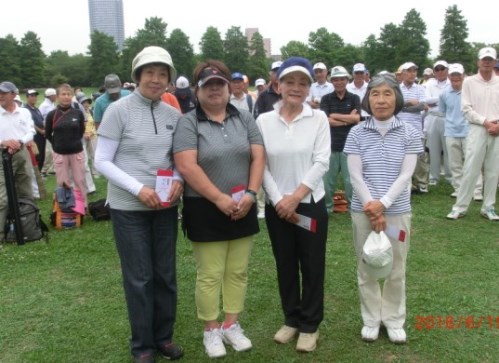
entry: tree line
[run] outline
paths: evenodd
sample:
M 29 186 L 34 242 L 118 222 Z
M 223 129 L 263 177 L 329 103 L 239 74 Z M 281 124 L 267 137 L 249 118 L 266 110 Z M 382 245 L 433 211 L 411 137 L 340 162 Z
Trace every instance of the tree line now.
M 145 20 L 145 25 L 125 41 L 121 53 L 112 37 L 97 31 L 91 34 L 87 54 L 70 55 L 64 50 L 53 51 L 47 56 L 42 50 L 42 44 L 36 33 L 28 31 L 19 42 L 11 33 L 0 39 L 0 80 L 11 80 L 20 87 L 45 87 L 65 83 L 88 86 L 100 86 L 106 74 L 117 73 L 123 81 L 129 81 L 132 59 L 145 46 L 154 45 L 161 46 L 169 51 L 179 75 L 185 75 L 190 79 L 197 61 L 208 59 L 222 59 L 231 70 L 244 72 L 252 80 L 262 77 L 266 79 L 272 60 L 266 57 L 262 35 L 257 31 L 249 42 L 238 26 L 231 26 L 223 37 L 215 26 L 208 26 L 199 43 L 200 52 L 196 55 L 188 36 L 180 29 L 175 29 L 168 35 L 167 24 L 159 17 L 152 17 Z M 308 43 L 291 40 L 280 49 L 282 60 L 295 55 L 309 58 L 313 63 L 321 61 L 329 66 L 342 65 L 349 69 L 357 62 L 365 63 L 372 75 L 382 70 L 394 71 L 404 62 L 411 61 L 419 65 L 420 69 L 431 66 L 436 59 L 444 59 L 450 63 L 457 62 L 462 63 L 469 74 L 476 71 L 476 55 L 479 47 L 492 46 L 497 48 L 497 44 L 471 43 L 467 41 L 468 35 L 467 21 L 456 5 L 446 8 L 444 25 L 441 31 L 438 57 L 430 59 L 430 46 L 426 36 L 427 26 L 416 9 L 411 9 L 400 24 L 390 23 L 381 28 L 379 37 L 371 33 L 361 45 L 353 45 L 344 42 L 341 36 L 322 27 L 309 33 Z

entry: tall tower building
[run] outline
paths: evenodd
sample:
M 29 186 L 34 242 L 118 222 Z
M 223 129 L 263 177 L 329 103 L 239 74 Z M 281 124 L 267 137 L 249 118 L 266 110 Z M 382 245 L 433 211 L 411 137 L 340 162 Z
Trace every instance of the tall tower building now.
M 88 0 L 89 8 L 90 32 L 98 31 L 113 37 L 117 45 L 119 50 L 122 50 L 125 36 L 124 33 L 124 23 L 123 0 Z

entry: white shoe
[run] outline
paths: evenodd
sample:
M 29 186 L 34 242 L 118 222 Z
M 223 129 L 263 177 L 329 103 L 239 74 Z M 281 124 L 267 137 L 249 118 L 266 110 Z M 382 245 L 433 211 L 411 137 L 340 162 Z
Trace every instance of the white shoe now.
M 257 215 L 258 219 L 264 219 L 265 217 L 265 212 L 259 212 Z
M 204 344 L 207 355 L 211 358 L 217 358 L 226 356 L 226 351 L 225 347 L 223 343 L 223 337 L 222 333 L 220 329 L 211 329 L 204 332 L 203 344 Z
M 428 193 L 428 187 L 425 185 L 420 185 L 419 187 L 419 191 L 422 193 Z
M 499 217 L 496 213 L 494 209 L 490 209 L 486 210 L 481 210 L 480 214 L 485 218 L 486 218 L 491 221 L 499 221 Z
M 429 183 L 428 185 L 431 186 L 436 186 L 437 184 L 437 180 L 433 179 L 431 179 L 430 178 Z
M 231 345 L 235 350 L 239 352 L 246 351 L 252 348 L 252 344 L 250 340 L 244 335 L 244 331 L 237 322 L 226 329 L 222 329 L 222 336 L 224 342 Z
M 319 331 L 317 330 L 316 332 L 312 333 L 300 333 L 298 339 L 296 347 L 296 350 L 300 352 L 311 352 L 315 350 L 317 345 L 317 342 L 319 338 Z
M 456 220 L 465 216 L 465 212 L 459 212 L 458 210 L 454 209 L 445 217 L 448 219 Z
M 364 326 L 361 331 L 361 335 L 362 339 L 363 340 L 367 342 L 372 342 L 378 339 L 380 326 L 372 327 L 368 326 Z
M 298 329 L 285 325 L 283 325 L 276 333 L 274 336 L 274 341 L 281 344 L 285 344 L 290 342 L 290 341 L 294 339 L 298 332 Z
M 388 336 L 390 341 L 396 344 L 402 344 L 406 343 L 407 338 L 406 335 L 405 330 L 402 328 L 387 328 L 387 330 Z
M 457 198 L 458 193 L 459 192 L 455 191 L 450 195 L 452 198 Z
M 475 193 L 473 197 L 473 200 L 476 201 L 483 201 L 483 195 L 480 193 Z

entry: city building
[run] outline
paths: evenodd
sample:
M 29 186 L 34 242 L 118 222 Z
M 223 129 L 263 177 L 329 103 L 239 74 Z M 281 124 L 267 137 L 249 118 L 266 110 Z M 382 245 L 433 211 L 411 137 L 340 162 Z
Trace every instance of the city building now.
M 123 0 L 88 0 L 89 8 L 90 32 L 98 31 L 113 37 L 120 51 L 122 50 L 125 37 L 124 30 L 124 23 Z
M 272 53 L 271 52 L 271 39 L 269 38 L 263 38 L 264 48 L 266 57 L 270 58 Z M 253 36 L 257 31 L 258 33 L 258 28 L 246 28 L 245 31 L 245 35 L 249 44 L 251 44 L 251 41 Z

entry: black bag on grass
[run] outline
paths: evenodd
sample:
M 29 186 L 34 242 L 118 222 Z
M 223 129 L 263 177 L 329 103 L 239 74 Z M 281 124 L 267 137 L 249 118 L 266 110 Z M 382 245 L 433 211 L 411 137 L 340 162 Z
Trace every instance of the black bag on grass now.
M 108 203 L 106 206 L 106 199 L 101 199 L 94 202 L 92 202 L 88 203 L 88 210 L 94 220 L 97 221 L 109 220 L 110 218 L 110 209 Z
M 18 201 L 19 212 L 23 237 L 23 241 L 26 242 L 36 241 L 45 238 L 45 241 L 48 242 L 48 228 L 41 218 L 40 211 L 36 204 L 32 200 L 25 198 L 19 198 Z M 5 228 L 5 240 L 8 242 L 16 242 L 15 223 L 13 215 L 8 215 Z

